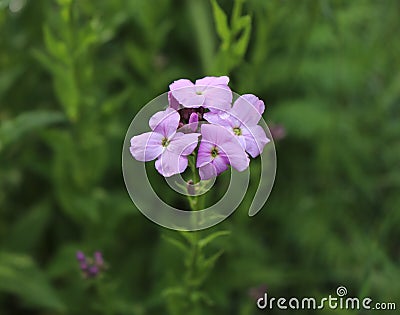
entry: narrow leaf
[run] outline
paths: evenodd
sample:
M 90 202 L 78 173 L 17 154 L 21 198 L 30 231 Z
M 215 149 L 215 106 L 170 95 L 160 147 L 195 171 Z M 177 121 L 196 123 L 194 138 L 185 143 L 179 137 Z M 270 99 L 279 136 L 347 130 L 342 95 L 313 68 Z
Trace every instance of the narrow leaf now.
M 200 248 L 203 248 L 209 244 L 214 240 L 222 236 L 226 236 L 231 234 L 231 232 L 229 231 L 219 231 L 217 232 L 216 232 L 207 236 L 207 237 L 199 241 L 199 244 Z

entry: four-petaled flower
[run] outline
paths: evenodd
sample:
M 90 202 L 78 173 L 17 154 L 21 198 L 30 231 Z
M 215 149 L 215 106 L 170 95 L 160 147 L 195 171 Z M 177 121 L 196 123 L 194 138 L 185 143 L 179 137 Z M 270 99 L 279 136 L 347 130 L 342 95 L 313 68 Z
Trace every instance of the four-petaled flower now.
M 140 161 L 150 161 L 156 159 L 155 167 L 159 173 L 165 177 L 169 177 L 175 174 L 182 173 L 187 168 L 188 162 L 187 156 L 193 152 L 197 145 L 200 134 L 196 133 L 185 134 L 177 131 L 179 124 L 180 117 L 178 112 L 174 109 L 168 108 L 167 110 L 159 112 L 152 116 L 149 122 L 149 126 L 154 131 L 135 136 L 131 140 L 131 144 L 130 151 L 134 158 Z
M 209 125 L 203 124 L 201 128 L 202 139 L 199 147 L 196 166 L 199 168 L 199 175 L 202 180 L 206 180 L 216 176 L 228 169 L 228 165 L 230 165 L 238 171 L 243 171 L 249 166 L 249 159 L 246 153 L 245 153 L 238 140 L 229 133 L 225 128 L 215 125 Z
M 170 85 L 169 103 L 171 107 L 176 109 L 181 105 L 188 108 L 197 108 L 201 106 L 210 110 L 227 110 L 230 108 L 232 100 L 232 93 L 228 85 L 230 79 L 226 76 L 222 76 L 220 77 L 207 77 L 198 80 L 194 83 L 186 79 L 181 79 L 174 82 Z

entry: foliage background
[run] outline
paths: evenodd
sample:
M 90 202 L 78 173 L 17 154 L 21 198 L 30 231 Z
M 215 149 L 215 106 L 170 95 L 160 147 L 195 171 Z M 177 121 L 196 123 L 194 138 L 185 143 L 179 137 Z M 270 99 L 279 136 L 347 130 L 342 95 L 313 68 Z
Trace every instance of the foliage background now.
M 400 123 L 400 41 L 398 36 L 400 4 L 397 0 L 377 1 L 312 0 L 306 1 L 270 0 L 218 1 L 233 27 L 226 29 L 223 15 L 212 1 L 199 0 L 100 0 L 96 1 L 50 0 L 0 0 L 0 314 L 164 314 L 173 311 L 162 291 L 177 280 L 183 264 L 181 254 L 161 236 L 177 234 L 154 225 L 135 209 L 126 192 L 121 173 L 121 148 L 126 129 L 135 113 L 152 98 L 166 91 L 169 83 L 178 78 L 194 79 L 207 75 L 230 74 L 232 89 L 239 93 L 253 93 L 266 100 L 266 121 L 283 124 L 287 137 L 277 143 L 278 169 L 275 187 L 263 211 L 254 218 L 247 217 L 248 199 L 222 226 L 232 232 L 230 237 L 220 239 L 211 246 L 225 250 L 204 286 L 214 303 L 201 314 L 258 314 L 249 290 L 265 285 L 273 296 L 328 296 L 340 285 L 346 285 L 351 296 L 371 296 L 375 301 L 400 303 Z M 101 278 L 91 282 L 82 278 L 74 255 L 79 248 L 90 254 L 99 248 L 110 266 Z M 314 314 L 348 314 L 343 310 L 322 310 Z M 243 15 L 237 10 L 243 4 Z

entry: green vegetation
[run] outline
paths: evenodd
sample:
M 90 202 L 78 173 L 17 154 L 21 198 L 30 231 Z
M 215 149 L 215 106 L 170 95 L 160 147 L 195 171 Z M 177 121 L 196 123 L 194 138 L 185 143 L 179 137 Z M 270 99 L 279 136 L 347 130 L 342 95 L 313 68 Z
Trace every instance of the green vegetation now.
M 349 290 L 348 296 L 370 297 L 377 302 L 396 302 L 400 308 L 400 116 L 400 2 L 395 0 L 379 1 L 312 0 L 298 1 L 272 0 L 157 0 L 107 0 L 89 1 L 67 0 L 0 0 L 0 315 L 67 315 L 96 314 L 113 315 L 182 314 L 180 303 L 195 305 L 184 314 L 216 314 L 245 315 L 260 314 L 249 292 L 265 284 L 271 296 L 305 296 L 326 297 L 342 284 Z M 283 125 L 287 136 L 277 143 L 278 168 L 275 186 L 264 209 L 252 219 L 247 216 L 252 191 L 234 214 L 220 225 L 201 233 L 208 264 L 201 281 L 203 293 L 190 296 L 182 289 L 182 271 L 191 261 L 182 252 L 192 241 L 179 233 L 161 228 L 147 219 L 135 208 L 126 191 L 121 172 L 121 151 L 125 133 L 133 117 L 147 102 L 168 89 L 169 83 L 180 78 L 196 79 L 208 75 L 230 75 L 232 89 L 238 93 L 254 93 L 265 101 L 267 108 L 264 117 L 268 122 Z M 89 255 L 101 250 L 108 267 L 97 279 L 83 279 L 74 254 L 80 249 Z M 148 167 L 156 191 L 163 190 L 164 183 L 161 177 Z M 317 310 L 314 314 L 363 314 L 357 311 Z M 164 190 L 163 198 L 172 204 L 180 202 L 175 194 Z M 258 173 L 259 161 L 252 161 L 252 172 Z M 227 176 L 221 176 L 221 187 L 225 187 Z M 273 310 L 268 314 L 281 314 L 285 311 Z

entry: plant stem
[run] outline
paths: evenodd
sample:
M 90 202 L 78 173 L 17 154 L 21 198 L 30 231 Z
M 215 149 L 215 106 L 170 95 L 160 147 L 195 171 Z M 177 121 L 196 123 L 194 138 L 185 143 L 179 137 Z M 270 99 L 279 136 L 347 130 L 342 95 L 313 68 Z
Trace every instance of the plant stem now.
M 199 235 L 200 231 L 191 231 L 187 232 L 189 237 L 191 247 L 186 264 L 187 271 L 185 277 L 185 285 L 188 295 L 188 304 L 184 314 L 196 314 L 201 313 L 200 304 L 196 294 L 201 284 L 199 272 L 199 259 L 201 256 L 201 249 L 199 245 L 199 241 L 200 239 Z M 203 196 L 194 196 L 188 195 L 189 202 L 191 211 L 197 211 L 202 209 L 201 201 Z M 194 184 L 198 184 L 200 180 L 198 172 L 195 165 L 196 155 L 194 155 L 192 160 L 190 166 L 192 173 L 192 180 Z M 197 225 L 197 222 L 194 222 L 194 225 Z

